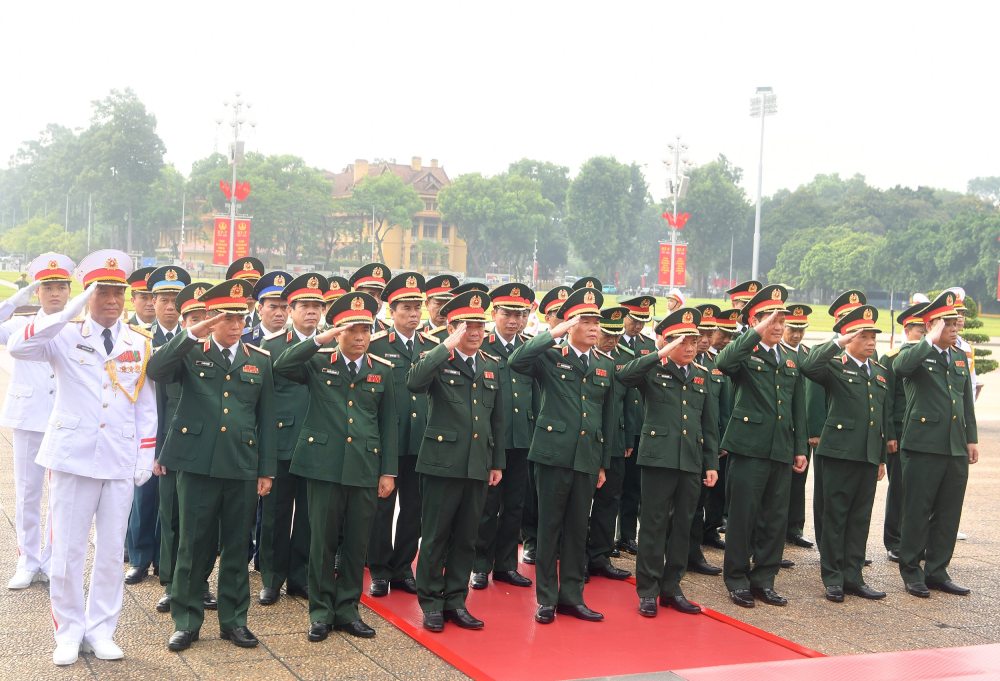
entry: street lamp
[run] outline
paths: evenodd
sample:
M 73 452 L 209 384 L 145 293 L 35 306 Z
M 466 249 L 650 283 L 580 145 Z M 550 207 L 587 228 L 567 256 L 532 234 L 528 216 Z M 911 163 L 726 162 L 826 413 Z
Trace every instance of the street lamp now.
M 234 244 L 236 229 L 236 207 L 237 203 L 236 192 L 237 164 L 244 159 L 244 143 L 240 138 L 241 129 L 247 122 L 244 113 L 244 109 L 251 109 L 252 103 L 242 100 L 240 92 L 236 92 L 233 101 L 225 100 L 222 104 L 233 111 L 229 124 L 233 131 L 233 139 L 230 145 L 229 163 L 232 167 L 232 193 L 230 197 L 230 223 L 228 257 L 230 263 L 234 258 Z M 255 128 L 255 121 L 249 121 L 250 126 Z M 221 120 L 217 119 L 217 124 L 221 124 Z
M 673 213 L 675 220 L 678 213 L 678 201 L 686 194 L 689 177 L 682 175 L 682 170 L 690 166 L 690 161 L 686 158 L 681 159 L 681 154 L 689 149 L 686 144 L 682 144 L 680 136 L 676 136 L 675 143 L 667 145 L 673 156 L 673 160 L 668 159 L 664 162 L 667 167 L 673 166 L 674 176 L 668 183 L 673 200 Z M 677 229 L 672 227 L 671 232 L 670 276 L 669 281 L 670 287 L 675 287 L 675 273 L 676 241 Z
M 771 87 L 758 87 L 754 96 L 751 100 L 750 116 L 755 118 L 759 116 L 761 120 L 760 135 L 760 142 L 754 235 L 752 266 L 752 279 L 758 279 L 758 269 L 759 261 L 760 239 L 762 177 L 764 138 L 764 123 L 767 116 L 777 113 L 776 97 Z

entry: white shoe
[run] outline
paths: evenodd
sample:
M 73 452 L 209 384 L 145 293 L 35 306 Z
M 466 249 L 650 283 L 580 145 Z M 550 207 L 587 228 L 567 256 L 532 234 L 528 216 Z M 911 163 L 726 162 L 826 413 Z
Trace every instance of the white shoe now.
M 28 588 L 35 579 L 37 573 L 31 571 L 26 569 L 18 569 L 8 583 L 7 588 L 11 590 L 19 590 Z
M 80 648 L 80 643 L 58 643 L 53 654 L 53 663 L 58 666 L 64 666 L 74 664 L 78 659 Z
M 85 653 L 93 653 L 98 659 L 105 660 L 121 660 L 124 656 L 123 652 L 111 639 L 105 639 L 101 640 L 84 640 L 80 650 Z
M 964 533 L 960 531 L 957 534 L 956 539 L 962 541 L 967 540 L 968 536 Z
M 39 570 L 34 577 L 33 582 L 38 583 L 49 583 L 49 578 L 47 574 L 43 570 Z

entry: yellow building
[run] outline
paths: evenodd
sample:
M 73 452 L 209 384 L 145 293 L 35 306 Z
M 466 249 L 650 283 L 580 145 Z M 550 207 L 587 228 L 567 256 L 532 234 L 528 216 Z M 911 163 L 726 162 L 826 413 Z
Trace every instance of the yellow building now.
M 409 165 L 380 161 L 372 163 L 360 158 L 340 172 L 326 175 L 333 185 L 333 194 L 336 199 L 350 196 L 355 185 L 366 177 L 377 177 L 385 173 L 392 173 L 414 189 L 425 206 L 415 214 L 411 225 L 393 225 L 386 233 L 382 246 L 385 263 L 392 270 L 416 270 L 428 275 L 445 272 L 464 276 L 467 266 L 467 245 L 458 235 L 456 227 L 443 222 L 437 203 L 437 193 L 451 181 L 436 159 L 432 159 L 429 166 L 423 166 L 420 157 L 413 157 Z M 371 215 L 357 217 L 364 225 L 364 230 L 346 235 L 341 243 L 346 246 L 356 242 L 351 234 L 371 234 Z

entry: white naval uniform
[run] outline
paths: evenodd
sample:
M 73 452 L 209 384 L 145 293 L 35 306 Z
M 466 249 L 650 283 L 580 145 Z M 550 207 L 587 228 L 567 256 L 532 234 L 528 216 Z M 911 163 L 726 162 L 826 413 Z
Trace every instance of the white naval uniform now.
M 113 639 L 123 600 L 122 551 L 137 473 L 152 470 L 157 423 L 155 392 L 152 382 L 144 378 L 144 363 L 151 351 L 149 339 L 119 320 L 112 329 L 113 349 L 109 355 L 104 348 L 102 327 L 89 318 L 66 322 L 67 311 L 26 326 L 22 334 L 9 339 L 8 350 L 14 358 L 49 362 L 57 379 L 56 399 L 36 462 L 49 469 L 49 490 L 51 522 L 50 598 L 57 645 Z M 96 524 L 95 554 L 90 579 L 90 589 L 85 606 L 83 575 L 91 523 Z M 111 379 L 116 372 L 118 388 Z
M 13 370 L 0 420 L 0 425 L 13 429 L 14 474 L 15 478 L 15 526 L 18 545 L 18 559 L 17 570 L 35 573 L 41 571 L 47 573 L 50 550 L 49 542 L 42 540 L 41 506 L 46 469 L 35 461 L 55 400 L 56 380 L 49 363 L 14 359 Z M 28 324 L 45 318 L 44 312 L 39 311 L 36 315 L 14 317 L 0 324 L 0 343 L 6 344 L 11 336 L 23 335 L 23 330 Z

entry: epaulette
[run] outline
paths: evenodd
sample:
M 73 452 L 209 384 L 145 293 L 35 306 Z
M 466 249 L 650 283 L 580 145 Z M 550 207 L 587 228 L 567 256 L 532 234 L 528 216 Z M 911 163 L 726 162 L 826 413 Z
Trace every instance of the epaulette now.
M 428 341 L 436 344 L 440 344 L 441 340 L 427 332 L 420 332 L 420 334 L 424 339 Z
M 892 357 L 899 353 L 902 346 L 895 346 L 887 351 L 884 355 L 884 357 Z
M 277 331 L 264 335 L 262 341 L 267 341 L 280 336 L 286 334 L 285 329 L 280 329 Z
M 79 316 L 70 320 L 70 323 L 81 323 L 85 321 L 85 316 Z M 132 328 L 141 333 L 144 331 L 131 325 L 128 325 Z M 148 335 L 151 339 L 151 334 L 147 333 L 143 335 Z
M 441 325 L 443 326 L 438 326 L 433 328 L 426 331 L 426 333 L 431 334 L 433 334 L 438 333 L 442 331 L 446 331 L 447 327 L 446 325 Z
M 392 362 L 374 354 L 368 353 L 368 357 L 373 360 L 377 362 L 381 363 L 390 367 L 394 366 Z
M 532 339 L 536 336 L 534 335 L 536 334 L 525 331 L 522 331 L 520 335 L 521 335 L 522 339 Z
M 877 361 L 873 359 L 869 358 L 869 361 L 873 364 L 877 366 L 878 366 L 884 370 L 888 370 L 887 367 Z
M 151 339 L 153 336 L 152 332 L 143 328 L 139 326 L 130 324 L 128 327 L 137 333 Z M 80 318 L 79 321 L 83 321 L 83 318 Z M 73 321 L 77 321 L 75 318 Z
M 494 361 L 498 363 L 500 362 L 500 358 L 497 356 L 487 353 L 481 349 L 480 348 L 480 353 L 485 357 Z
M 336 349 L 332 347 L 322 347 L 318 349 L 318 353 L 323 353 L 327 354 L 335 352 Z
M 627 346 L 619 344 L 615 347 L 620 351 L 626 353 L 634 358 L 635 354 L 633 350 Z
M 594 347 L 593 350 L 596 354 L 603 356 L 608 359 L 613 361 L 613 357 L 609 354 Z
M 692 361 L 692 365 L 701 370 L 708 372 L 709 370 L 708 368 L 702 365 Z
M 372 341 L 378 340 L 388 335 L 388 330 L 383 330 L 372 335 L 370 339 Z
M 271 352 L 256 345 L 250 344 L 243 344 L 248 348 L 258 352 L 266 356 L 270 356 Z

